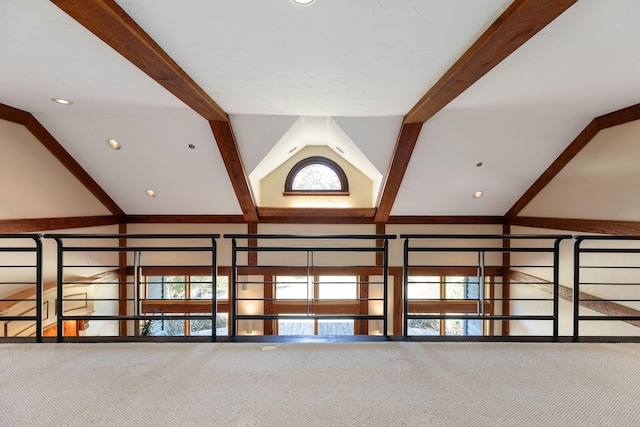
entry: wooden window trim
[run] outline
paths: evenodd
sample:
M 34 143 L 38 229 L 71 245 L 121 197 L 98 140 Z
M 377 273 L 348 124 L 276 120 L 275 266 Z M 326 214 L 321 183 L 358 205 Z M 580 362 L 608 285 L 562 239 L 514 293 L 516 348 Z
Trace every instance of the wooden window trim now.
M 477 302 L 465 300 L 428 301 L 417 299 L 413 299 L 408 302 L 409 313 L 422 312 L 432 312 L 442 314 L 469 314 L 474 313 L 477 309 Z M 440 293 L 440 299 L 446 300 L 446 294 L 447 278 L 456 276 L 473 277 L 473 274 L 468 275 L 466 274 L 454 273 L 458 268 L 452 267 L 454 271 L 447 271 L 448 274 L 433 273 L 419 274 L 413 274 L 408 277 L 427 276 L 439 277 Z M 485 311 L 493 315 L 495 309 L 495 305 L 493 300 L 494 294 L 495 275 L 486 275 L 485 277 L 490 279 L 488 284 L 485 279 L 485 287 L 489 284 L 489 301 L 484 301 Z M 446 336 L 446 319 L 440 319 L 440 336 Z M 482 320 L 482 336 L 487 336 L 486 320 Z M 491 330 L 493 330 L 493 320 L 489 321 Z
M 189 298 L 192 284 L 191 278 L 195 276 L 207 276 L 210 274 L 195 274 L 185 273 L 185 269 L 194 273 L 194 271 L 188 267 L 167 267 L 161 274 L 143 274 L 144 278 L 144 293 L 145 299 L 142 300 L 141 309 L 142 314 L 166 314 L 179 313 L 187 315 L 211 313 L 211 300 Z M 148 278 L 155 276 L 184 276 L 185 298 L 180 300 L 152 299 L 148 299 Z M 216 299 L 217 304 L 216 314 L 230 314 L 229 307 L 230 309 L 229 299 Z M 191 319 L 184 319 L 184 336 L 191 336 Z M 231 284 L 231 276 L 224 274 L 217 274 L 214 278 L 226 276 Z M 161 271 L 164 267 L 159 267 Z
M 363 314 L 362 309 L 362 303 L 358 297 L 361 293 L 362 281 L 362 277 L 357 274 L 353 275 L 356 279 L 356 298 L 352 300 L 319 300 L 320 276 L 333 276 L 330 274 L 313 274 L 313 294 L 315 315 L 330 315 L 335 314 L 356 315 Z M 272 314 L 285 315 L 306 314 L 308 309 L 308 300 L 282 300 L 278 301 L 276 292 L 277 276 L 286 276 L 286 274 L 281 275 L 275 274 L 270 277 L 272 277 L 272 297 L 271 301 L 272 307 Z M 273 320 L 273 335 L 280 335 L 278 320 Z M 353 337 L 359 335 L 359 328 L 358 320 L 354 320 L 354 332 Z M 314 319 L 314 336 L 318 336 L 318 319 Z M 367 290 L 369 281 L 367 277 L 366 284 Z
M 298 196 L 302 195 L 307 196 L 349 196 L 351 193 L 342 191 L 337 190 L 335 191 L 319 190 L 295 190 L 291 191 L 287 191 L 283 192 L 283 196 Z

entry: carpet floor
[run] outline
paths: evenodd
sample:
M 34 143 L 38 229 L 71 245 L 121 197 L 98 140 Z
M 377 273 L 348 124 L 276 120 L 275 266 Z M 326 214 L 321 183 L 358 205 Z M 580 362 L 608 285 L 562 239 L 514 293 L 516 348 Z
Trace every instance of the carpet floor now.
M 504 343 L 467 343 L 367 342 L 361 343 L 150 343 L 66 344 L 0 344 L 0 426 L 420 426 L 640 426 L 640 344 Z

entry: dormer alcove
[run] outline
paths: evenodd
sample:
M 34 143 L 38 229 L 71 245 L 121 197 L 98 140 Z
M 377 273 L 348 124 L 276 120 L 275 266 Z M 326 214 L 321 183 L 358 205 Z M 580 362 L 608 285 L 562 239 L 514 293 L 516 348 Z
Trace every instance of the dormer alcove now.
M 260 191 L 261 197 L 259 206 L 278 207 L 327 207 L 350 208 L 372 208 L 372 180 L 343 158 L 334 151 L 326 146 L 307 146 L 295 154 L 266 176 L 260 182 Z M 321 157 L 331 160 L 341 167 L 347 178 L 349 191 L 344 193 L 328 194 L 330 193 L 296 195 L 298 194 L 285 193 L 285 182 L 290 171 L 298 162 L 311 157 Z
M 351 139 L 332 117 L 299 117 L 275 143 L 249 175 L 249 181 L 257 207 L 310 208 L 375 208 L 379 195 L 383 176 L 358 146 L 361 140 L 356 141 Z M 349 182 L 349 195 L 332 196 L 316 195 L 303 196 L 293 195 L 283 195 L 286 177 L 294 166 L 302 160 L 313 156 L 323 157 L 343 168 Z

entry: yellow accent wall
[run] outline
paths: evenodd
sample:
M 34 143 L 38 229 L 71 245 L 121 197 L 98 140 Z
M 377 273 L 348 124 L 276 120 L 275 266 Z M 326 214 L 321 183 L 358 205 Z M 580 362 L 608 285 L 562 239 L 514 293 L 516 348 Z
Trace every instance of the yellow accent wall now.
M 311 207 L 334 208 L 372 208 L 372 191 L 373 181 L 331 149 L 325 146 L 307 146 L 269 174 L 260 181 L 260 201 L 259 206 L 270 207 Z M 342 167 L 348 179 L 350 192 L 349 196 L 283 196 L 286 177 L 293 166 L 298 162 L 312 156 L 322 156 L 334 161 Z

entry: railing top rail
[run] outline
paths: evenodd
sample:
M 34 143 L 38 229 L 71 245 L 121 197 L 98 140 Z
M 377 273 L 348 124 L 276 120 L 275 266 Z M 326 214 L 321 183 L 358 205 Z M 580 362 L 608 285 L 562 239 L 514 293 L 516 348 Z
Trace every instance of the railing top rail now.
M 39 234 L 28 234 L 24 233 L 26 234 L 0 234 L 0 239 L 38 239 L 43 235 Z
M 640 240 L 640 235 L 577 235 L 573 237 L 578 241 L 587 240 Z
M 490 239 L 513 240 L 547 240 L 570 239 L 575 236 L 570 235 L 555 235 L 551 234 L 537 235 L 508 235 L 500 234 L 496 235 L 490 234 L 402 234 L 398 237 L 406 239 Z
M 280 234 L 224 234 L 223 238 L 236 239 L 316 239 L 323 240 L 321 239 L 346 240 L 369 240 L 396 239 L 397 235 L 386 235 L 388 234 L 380 235 L 302 235 Z
M 220 234 L 44 234 L 42 237 L 56 239 L 195 239 L 212 238 L 216 239 L 220 238 Z

